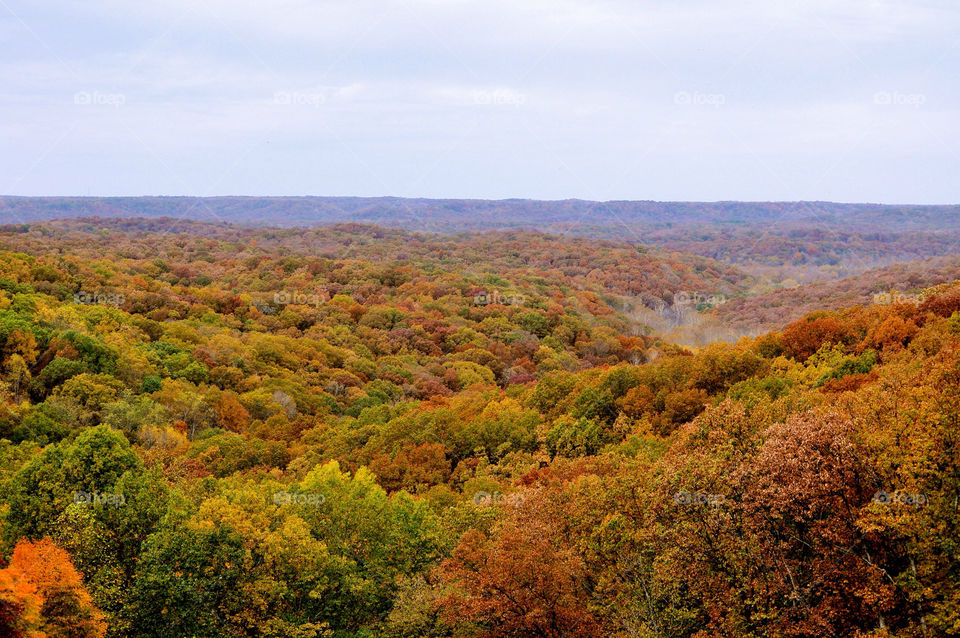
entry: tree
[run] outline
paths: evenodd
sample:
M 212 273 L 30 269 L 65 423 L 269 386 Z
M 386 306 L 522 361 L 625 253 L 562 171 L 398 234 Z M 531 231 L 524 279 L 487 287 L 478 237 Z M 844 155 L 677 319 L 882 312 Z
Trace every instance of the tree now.
M 217 403 L 216 408 L 220 423 L 223 428 L 229 431 L 236 432 L 244 432 L 250 421 L 250 414 L 243 406 L 238 399 L 236 393 L 228 391 L 223 393 L 220 397 Z
M 22 394 L 30 379 L 29 370 L 27 364 L 21 355 L 17 354 L 12 354 L 5 364 L 4 371 L 6 375 L 10 390 L 16 403 L 20 402 Z
M 12 624 L 15 631 L 24 636 L 55 638 L 102 638 L 106 633 L 107 627 L 100 612 L 94 605 L 67 553 L 47 538 L 36 541 L 21 541 L 15 547 L 8 567 L 0 571 L 0 603 L 9 615 L 11 610 L 16 610 L 16 619 Z
M 783 331 L 781 337 L 781 342 L 785 355 L 803 361 L 817 351 L 823 345 L 827 343 L 840 344 L 846 343 L 851 337 L 851 332 L 838 318 L 826 313 L 818 313 L 806 317 L 787 326 Z
M 504 519 L 488 533 L 470 529 L 461 539 L 451 556 L 439 567 L 437 575 L 452 591 L 437 602 L 443 610 L 447 621 L 455 626 L 468 623 L 477 627 L 481 636 L 504 638 L 534 636 L 602 636 L 601 624 L 589 609 L 591 581 L 584 562 L 564 529 L 566 525 L 556 493 L 527 493 L 518 506 L 505 505 Z
M 28 365 L 33 365 L 37 359 L 37 342 L 33 334 L 27 330 L 15 329 L 8 334 L 2 350 L 3 354 L 8 357 L 18 356 Z
M 83 575 L 86 585 L 98 607 L 105 613 L 112 635 L 125 635 L 130 632 L 121 610 L 127 602 L 146 540 L 158 529 L 162 518 L 166 514 L 169 497 L 166 485 L 156 470 L 145 472 L 125 472 L 112 489 L 125 497 L 120 505 L 103 507 L 75 504 L 68 507 L 58 520 L 53 536 L 56 542 L 74 557 L 74 564 Z
M 307 524 L 313 537 L 325 544 L 334 560 L 329 576 L 335 593 L 321 599 L 323 611 L 320 616 L 336 631 L 356 631 L 372 621 L 382 619 L 390 611 L 400 580 L 421 572 L 437 560 L 441 541 L 436 516 L 424 501 L 414 499 L 403 492 L 388 496 L 368 470 L 362 468 L 352 475 L 342 472 L 338 463 L 329 462 L 310 471 L 296 487 L 295 492 L 323 497 L 323 504 L 316 506 L 309 503 L 295 506 L 299 515 Z
M 117 482 L 124 473 L 130 470 L 138 470 L 143 466 L 123 435 L 105 424 L 83 431 L 74 442 L 49 445 L 20 469 L 12 478 L 8 488 L 10 507 L 6 515 L 4 531 L 8 544 L 21 537 L 37 539 L 52 532 L 57 520 L 74 500 L 74 492 L 101 493 L 112 493 Z
M 123 615 L 133 635 L 146 637 L 193 636 L 199 638 L 238 637 L 246 635 L 236 625 L 224 620 L 239 613 L 244 608 L 240 590 L 244 574 L 243 550 L 241 540 L 235 531 L 224 527 L 207 528 L 166 527 L 151 536 L 147 541 Z
M 38 629 L 41 623 L 40 612 L 43 601 L 38 595 L 35 586 L 26 579 L 19 576 L 15 578 L 9 569 L 0 569 L 0 634 L 12 638 L 45 638 L 44 634 Z
M 783 599 L 784 613 L 779 622 L 783 627 L 792 626 L 792 631 L 845 635 L 864 627 L 884 629 L 884 611 L 893 603 L 894 590 L 875 561 L 881 552 L 876 539 L 862 533 L 857 524 L 858 510 L 871 502 L 877 488 L 868 471 L 866 451 L 855 441 L 855 424 L 837 414 L 810 415 L 772 426 L 754 462 L 743 467 L 748 481 L 743 500 L 744 515 L 748 518 L 758 558 L 778 576 L 765 579 Z

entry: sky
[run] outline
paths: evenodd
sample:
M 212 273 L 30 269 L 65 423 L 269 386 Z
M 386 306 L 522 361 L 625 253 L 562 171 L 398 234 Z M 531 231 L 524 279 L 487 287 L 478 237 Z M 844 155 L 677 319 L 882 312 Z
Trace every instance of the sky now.
M 960 3 L 955 0 L 608 0 L 137 0 L 0 0 L 0 195 L 331 195 L 612 200 L 814 200 L 897 203 L 960 203 Z

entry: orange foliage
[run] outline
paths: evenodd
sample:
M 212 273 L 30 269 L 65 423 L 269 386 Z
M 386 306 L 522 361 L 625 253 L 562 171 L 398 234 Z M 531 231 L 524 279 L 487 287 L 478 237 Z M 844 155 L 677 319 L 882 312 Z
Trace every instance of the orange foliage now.
M 601 635 L 600 623 L 589 609 L 587 596 L 589 576 L 581 558 L 565 539 L 561 513 L 538 494 L 532 494 L 510 513 L 490 537 L 477 530 L 470 530 L 462 538 L 452 556 L 438 569 L 439 577 L 455 586 L 456 592 L 440 602 L 449 620 L 478 622 L 486 628 L 481 637 L 510 637 L 541 636 L 545 637 L 578 636 L 586 638 Z
M 842 323 L 834 316 L 820 316 L 813 315 L 790 324 L 782 331 L 782 343 L 785 355 L 803 361 L 813 354 L 825 343 L 845 343 L 851 335 L 848 326 Z
M 836 379 L 832 379 L 825 383 L 821 389 L 824 392 L 829 392 L 838 393 L 850 391 L 855 391 L 864 385 L 877 379 L 877 374 L 874 370 L 869 373 L 865 374 L 852 374 Z
M 393 458 L 386 454 L 377 455 L 370 461 L 370 469 L 376 474 L 381 485 L 390 491 L 404 489 L 413 492 L 417 491 L 418 486 L 441 484 L 448 479 L 450 472 L 450 464 L 445 455 L 445 445 L 438 443 L 423 443 L 418 445 L 407 445 Z
M 250 421 L 250 414 L 242 405 L 234 392 L 224 392 L 221 396 L 216 405 L 216 409 L 221 423 L 225 429 L 235 432 L 241 432 L 245 430 Z
M 900 348 L 920 330 L 912 319 L 906 319 L 893 313 L 881 323 L 870 331 L 864 341 L 865 345 L 879 350 L 887 347 Z
M 7 636 L 22 636 L 26 638 L 99 638 L 105 635 L 107 627 L 102 614 L 95 606 L 67 552 L 56 545 L 48 537 L 37 541 L 21 540 L 15 547 L 9 566 L 0 571 L 0 627 Z

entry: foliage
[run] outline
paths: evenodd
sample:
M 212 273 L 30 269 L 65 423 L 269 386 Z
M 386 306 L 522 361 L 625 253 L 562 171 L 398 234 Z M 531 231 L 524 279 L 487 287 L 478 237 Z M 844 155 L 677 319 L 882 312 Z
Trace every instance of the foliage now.
M 379 636 L 949 636 L 960 628 L 960 462 L 960 286 L 947 284 L 923 291 L 922 301 L 820 309 L 764 336 L 694 348 L 671 345 L 645 331 L 620 304 L 627 296 L 667 299 L 678 286 L 738 287 L 739 275 L 716 264 L 625 249 L 623 245 L 519 233 L 441 238 L 359 226 L 292 233 L 189 226 L 196 233 L 155 234 L 140 221 L 116 222 L 104 233 L 94 220 L 13 230 L 24 252 L 0 251 L 0 633 L 12 636 L 245 636 L 368 638 Z M 76 290 L 123 294 L 116 307 L 75 302 Z

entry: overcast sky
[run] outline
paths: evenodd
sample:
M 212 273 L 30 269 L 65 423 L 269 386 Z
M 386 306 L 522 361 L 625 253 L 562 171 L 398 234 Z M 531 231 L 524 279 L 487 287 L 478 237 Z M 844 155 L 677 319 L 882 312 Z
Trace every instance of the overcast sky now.
M 0 0 L 0 194 L 43 195 L 231 194 L 696 200 L 819 200 L 903 203 L 960 203 L 960 2 L 860 0 L 583 0 L 163 0 Z

